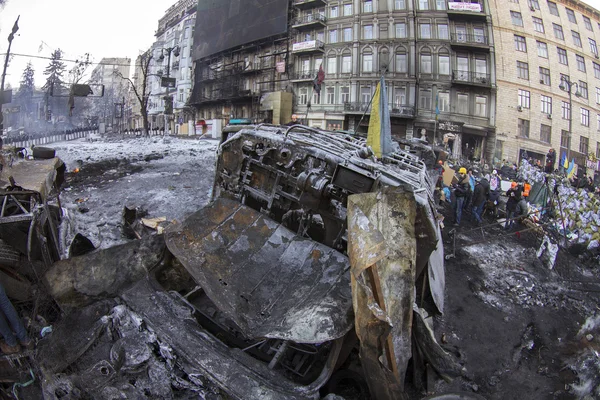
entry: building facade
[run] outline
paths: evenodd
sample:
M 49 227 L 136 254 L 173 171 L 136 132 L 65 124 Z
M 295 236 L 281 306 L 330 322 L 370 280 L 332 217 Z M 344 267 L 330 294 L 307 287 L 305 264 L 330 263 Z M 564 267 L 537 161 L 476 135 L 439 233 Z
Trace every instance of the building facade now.
M 91 102 L 91 107 L 90 115 L 97 117 L 98 123 L 104 123 L 106 128 L 115 131 L 124 129 L 126 123 L 126 119 L 122 108 L 119 104 L 127 103 L 129 95 L 129 83 L 121 77 L 130 77 L 131 59 L 129 58 L 110 57 L 112 58 L 103 58 L 93 70 L 90 76 L 89 83 L 95 85 L 104 85 L 104 96 L 95 98 Z
M 497 60 L 497 72 L 498 92 L 496 158 L 517 162 L 525 156 L 543 160 L 550 147 L 557 151 L 559 160 L 564 157 L 574 159 L 581 172 L 585 171 L 586 159 L 591 154 L 596 157 L 600 156 L 600 59 L 598 51 L 600 40 L 600 12 L 577 0 L 510 0 L 491 2 Z
M 294 0 L 296 13 L 292 23 L 294 70 L 290 78 L 294 85 L 295 101 L 294 111 L 306 119 L 309 125 L 330 129 L 344 129 L 366 132 L 371 100 L 380 77 L 384 75 L 387 86 L 393 137 L 427 137 L 429 142 L 446 140 L 455 155 L 473 159 L 490 159 L 493 151 L 495 114 L 495 60 L 489 8 L 486 1 L 467 3 L 438 0 L 356 0 L 352 1 Z M 312 81 L 321 64 L 325 71 L 325 82 L 319 97 L 312 88 Z
M 164 16 L 159 20 L 158 28 L 155 34 L 156 40 L 152 46 L 153 59 L 148 80 L 150 97 L 148 110 L 150 117 L 151 128 L 164 129 L 166 121 L 170 133 L 179 134 L 187 134 L 193 126 L 194 112 L 188 105 L 193 83 L 193 70 L 192 47 L 197 1 L 193 0 L 180 0 L 166 11 Z M 172 102 L 172 112 L 165 116 L 165 106 Z M 175 80 L 167 87 L 164 78 L 171 78 Z M 168 95 L 173 100 L 165 100 Z

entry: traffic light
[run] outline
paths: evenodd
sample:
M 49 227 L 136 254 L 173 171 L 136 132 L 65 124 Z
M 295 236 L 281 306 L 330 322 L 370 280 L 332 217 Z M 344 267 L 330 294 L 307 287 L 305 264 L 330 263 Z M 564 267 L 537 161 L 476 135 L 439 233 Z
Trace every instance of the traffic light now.
M 164 97 L 165 105 L 165 114 L 168 115 L 172 115 L 173 113 L 173 96 L 166 96 Z

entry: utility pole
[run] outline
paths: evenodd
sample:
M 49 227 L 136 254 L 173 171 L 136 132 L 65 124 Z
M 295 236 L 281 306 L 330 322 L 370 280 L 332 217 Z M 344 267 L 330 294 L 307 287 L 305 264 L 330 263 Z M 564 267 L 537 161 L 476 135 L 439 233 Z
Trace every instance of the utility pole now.
M 166 93 L 164 99 L 164 122 L 165 136 L 168 132 L 168 123 L 169 117 L 167 116 L 173 114 L 173 99 L 170 95 L 170 87 L 172 83 L 175 88 L 175 80 L 170 80 L 170 68 L 171 52 L 175 57 L 179 57 L 180 48 L 179 46 L 164 48 L 161 50 L 161 55 L 159 58 L 160 61 L 164 60 L 164 55 L 162 52 L 167 52 L 167 63 L 165 76 L 161 81 L 161 86 L 165 87 Z
M 580 97 L 581 95 L 579 90 L 579 86 L 577 82 L 573 82 L 568 78 L 561 74 L 561 82 L 558 88 L 562 90 L 567 90 L 569 95 L 569 119 L 568 117 L 569 125 L 568 137 L 567 150 L 567 160 L 570 164 L 571 160 L 571 148 L 572 126 L 572 112 L 573 114 L 572 105 L 572 89 L 574 85 L 576 89 L 575 96 Z M 564 168 L 564 165 L 560 166 Z
M 8 63 L 10 55 L 11 47 L 14 36 L 19 28 L 18 23 L 20 16 L 18 16 L 14 24 L 11 32 L 8 37 L 8 41 L 9 43 L 5 59 L 0 88 L 0 135 L 2 135 L 4 127 L 3 122 L 4 117 L 2 111 L 2 106 L 5 100 L 4 95 L 5 80 Z M 1 140 L 0 142 L 0 149 L 1 147 Z

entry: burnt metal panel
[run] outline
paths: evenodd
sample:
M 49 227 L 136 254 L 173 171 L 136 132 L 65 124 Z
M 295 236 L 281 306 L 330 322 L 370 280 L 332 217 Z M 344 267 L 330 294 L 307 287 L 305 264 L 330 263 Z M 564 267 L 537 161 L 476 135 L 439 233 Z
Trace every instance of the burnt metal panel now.
M 167 247 L 180 261 L 219 309 L 235 322 L 246 337 L 270 337 L 305 343 L 319 343 L 339 338 L 351 329 L 353 322 L 348 259 L 337 251 L 306 238 L 300 237 L 257 211 L 229 199 L 221 198 L 191 216 L 182 224 L 171 227 L 166 234 Z

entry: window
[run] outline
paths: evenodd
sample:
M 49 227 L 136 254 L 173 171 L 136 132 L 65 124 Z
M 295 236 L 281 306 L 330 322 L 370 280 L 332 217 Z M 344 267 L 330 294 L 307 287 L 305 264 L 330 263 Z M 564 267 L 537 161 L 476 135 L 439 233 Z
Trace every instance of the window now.
M 373 26 L 371 25 L 364 25 L 363 28 L 363 39 L 373 39 Z
M 401 54 L 396 54 L 395 58 L 395 62 L 396 72 L 402 73 L 406 73 L 407 71 L 407 54 L 403 53 L 399 53 Z
M 575 15 L 573 11 L 574 10 L 568 9 L 570 8 L 565 8 L 566 13 L 569 21 L 573 23 L 577 23 Z
M 550 72 L 550 70 L 548 69 L 543 67 L 539 67 L 540 81 L 541 84 L 547 85 L 551 85 Z
M 594 39 L 589 38 L 590 51 L 596 56 L 598 56 L 598 51 L 596 43 Z
M 530 121 L 528 120 L 520 119 L 519 117 L 518 122 L 518 132 L 519 136 L 525 138 L 529 138 L 529 133 Z
M 343 7 L 343 12 L 344 16 L 350 16 L 353 14 L 352 9 L 352 5 L 351 3 L 349 4 L 344 4 Z
M 347 86 L 342 86 L 340 89 L 340 95 L 341 99 L 340 99 L 342 103 L 349 103 L 350 101 L 350 88 Z
M 404 10 L 406 7 L 406 1 L 404 0 L 395 0 L 395 9 L 398 10 Z
M 395 34 L 396 38 L 406 38 L 406 23 L 396 23 L 395 26 Z
M 545 58 L 548 58 L 548 51 L 547 44 L 544 42 L 537 41 L 538 56 Z
M 592 24 L 591 25 L 591 20 L 586 16 L 582 16 L 584 23 L 585 26 L 587 30 L 593 31 Z
M 600 79 L 600 65 L 594 62 L 593 65 L 595 78 Z
M 343 39 L 345 42 L 349 42 L 352 41 L 352 28 L 344 28 L 343 31 Z
M 561 130 L 561 148 L 570 148 L 570 137 L 569 132 L 565 130 Z
M 557 16 L 559 16 L 558 9 L 556 3 L 551 1 L 547 1 L 550 13 L 551 14 Z
M 596 157 L 596 158 L 600 158 L 600 142 L 597 142 Z M 599 113 L 598 118 L 599 128 L 598 128 L 600 131 L 600 115 Z
M 540 10 L 540 8 L 538 0 L 529 0 L 529 3 L 530 7 L 536 10 Z
M 457 56 L 457 67 L 458 75 L 456 78 L 459 80 L 468 80 L 469 63 L 469 59 L 467 57 L 461 56 Z
M 363 54 L 363 66 L 362 71 L 365 72 L 372 72 L 373 70 L 373 55 L 371 54 Z
M 580 139 L 579 152 L 583 154 L 587 155 L 589 150 L 589 138 L 581 136 Z
M 459 93 L 457 95 L 457 103 L 456 112 L 460 114 L 469 114 L 469 94 Z
M 600 88 L 597 87 L 596 90 L 596 103 L 599 104 L 600 104 Z
M 406 104 L 406 88 L 396 87 L 394 89 L 394 97 L 393 102 L 394 106 L 398 108 L 402 105 Z
M 299 104 L 302 105 L 306 105 L 307 103 L 308 89 L 306 88 L 302 88 L 300 89 Z
M 473 30 L 473 35 L 476 43 L 486 43 L 485 37 L 484 30 L 483 28 L 474 27 Z
M 450 75 L 450 59 L 449 55 L 440 55 L 438 56 L 438 60 L 439 66 L 438 71 L 440 75 Z
M 566 82 L 570 81 L 570 79 L 569 75 L 566 75 L 561 73 L 560 75 L 559 84 L 563 84 L 561 83 Z M 566 91 L 567 91 L 567 87 L 566 84 L 563 89 L 560 90 Z M 560 89 L 560 85 L 559 88 Z
M 467 38 L 466 27 L 463 25 L 456 25 L 455 27 L 456 37 L 456 41 L 459 42 L 466 42 Z
M 574 31 L 572 31 L 572 36 L 574 44 L 578 47 L 582 47 L 582 44 L 580 36 L 578 32 Z
M 516 50 L 519 51 L 523 52 L 527 52 L 526 40 L 525 37 L 517 35 L 514 35 L 515 47 Z
M 475 108 L 474 115 L 477 116 L 483 117 L 487 117 L 487 97 L 485 96 L 476 96 L 475 101 Z
M 518 77 L 522 79 L 529 79 L 529 74 L 528 63 L 517 61 L 517 63 Z
M 568 102 L 563 101 L 561 102 L 562 118 L 565 119 L 569 119 L 570 117 L 570 106 Z
M 431 74 L 432 72 L 432 56 L 429 54 L 421 54 L 420 59 L 420 72 L 424 74 Z
M 334 56 L 330 57 L 328 57 L 327 62 L 327 73 L 330 74 L 336 74 L 337 72 L 337 58 Z
M 438 26 L 437 24 L 438 39 L 449 39 L 448 25 L 444 24 L 439 24 Z
M 337 30 L 334 29 L 329 31 L 329 43 L 337 43 Z
M 313 91 L 313 97 L 312 104 L 321 104 L 320 98 L 320 94 L 315 91 Z
M 419 5 L 419 10 L 428 10 L 429 8 L 428 0 L 420 0 L 418 1 Z
M 342 58 L 342 73 L 351 73 L 352 69 L 352 59 L 351 55 L 343 55 Z
M 422 109 L 427 110 L 431 110 L 432 100 L 432 94 L 431 90 L 424 89 L 420 89 L 419 94 L 419 107 Z
M 568 62 L 567 51 L 564 49 L 557 47 L 557 51 L 559 60 L 559 63 L 566 65 L 568 65 Z
M 513 25 L 519 26 L 523 26 L 523 22 L 522 17 L 520 12 L 512 11 L 510 12 Z
M 330 18 L 335 18 L 339 16 L 339 10 L 338 6 L 332 6 L 330 9 Z
M 577 55 L 576 54 L 577 67 L 579 71 L 586 72 L 585 60 L 583 56 Z
M 439 10 L 446 10 L 446 1 L 444 0 L 436 0 L 436 9 Z
M 585 109 L 586 108 L 582 108 L 580 109 L 581 119 L 581 124 L 585 126 L 589 126 L 589 110 Z
M 430 24 L 429 24 L 421 23 L 423 24 L 419 24 L 419 28 L 420 36 L 421 39 L 430 39 L 431 37 L 431 28 Z
M 450 112 L 450 93 L 448 92 L 439 92 L 437 102 L 438 100 L 438 107 L 440 112 Z
M 541 108 L 541 112 L 547 114 L 552 114 L 552 98 L 548 96 L 543 95 L 542 94 L 540 98 L 541 100 L 541 104 L 540 102 Z
M 373 10 L 372 5 L 372 1 L 370 0 L 365 0 L 363 4 L 363 12 L 372 12 Z
M 562 26 L 557 24 L 554 24 L 553 22 L 553 27 L 554 35 L 557 39 L 562 40 L 564 40 L 564 36 Z
M 533 17 L 533 22 L 535 31 L 542 33 L 544 33 L 544 27 L 542 19 L 535 17 Z
M 540 141 L 547 143 L 551 143 L 551 126 L 547 125 L 541 124 L 540 131 Z
M 334 100 L 335 94 L 335 92 L 334 87 L 327 87 L 326 90 L 326 104 L 335 104 L 335 98 Z
M 518 92 L 518 106 L 522 107 L 523 108 L 530 108 L 530 92 L 525 90 L 519 89 Z

